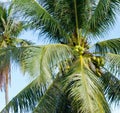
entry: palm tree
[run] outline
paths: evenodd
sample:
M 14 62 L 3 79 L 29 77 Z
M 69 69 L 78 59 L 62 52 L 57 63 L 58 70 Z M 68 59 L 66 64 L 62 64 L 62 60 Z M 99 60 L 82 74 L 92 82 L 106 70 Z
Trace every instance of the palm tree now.
M 0 66 L 0 89 L 4 89 L 5 91 L 5 95 L 6 105 L 8 102 L 8 86 L 10 82 L 10 71 L 11 61 L 11 57 L 10 53 L 3 51 L 6 49 L 10 49 L 10 47 L 14 47 L 13 48 L 18 46 L 22 46 L 23 42 L 26 43 L 28 43 L 24 41 L 26 40 L 18 39 L 16 38 L 20 33 L 23 29 L 23 25 L 22 22 L 16 21 L 17 20 L 13 19 L 12 12 L 12 5 L 7 9 L 4 7 L 2 3 L 1 2 L 0 9 L 0 48 L 2 51 L 0 53 L 0 59 L 1 57 Z
M 119 10 L 120 0 L 36 0 L 14 0 L 14 10 L 16 10 L 17 14 L 21 14 L 29 25 L 31 29 L 38 30 L 40 31 L 40 34 L 44 34 L 51 41 L 55 43 L 41 46 L 31 46 L 20 48 L 15 48 L 16 54 L 12 54 L 15 59 L 17 57 L 24 70 L 29 73 L 33 76 L 33 81 L 10 101 L 7 105 L 0 113 L 4 113 L 7 111 L 12 111 L 12 113 L 25 112 L 31 111 L 34 113 L 111 113 L 110 109 L 109 104 L 114 102 L 118 103 L 120 99 L 120 82 L 118 77 L 120 70 L 120 38 L 110 39 L 103 38 L 103 36 L 108 30 L 115 22 L 115 13 Z M 98 38 L 104 41 L 97 41 Z M 16 53 L 21 53 L 20 55 Z

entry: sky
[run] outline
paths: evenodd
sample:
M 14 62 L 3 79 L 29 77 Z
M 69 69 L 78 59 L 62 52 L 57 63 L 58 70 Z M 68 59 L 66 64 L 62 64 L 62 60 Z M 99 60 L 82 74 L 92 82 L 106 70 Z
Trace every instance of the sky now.
M 11 73 L 12 77 L 11 78 L 11 85 L 9 87 L 9 100 L 10 100 L 25 87 L 31 80 L 29 76 L 27 75 L 23 75 L 21 72 L 21 71 L 17 65 L 12 64 Z M 119 38 L 120 36 L 120 16 L 117 16 L 117 20 L 115 26 L 112 28 L 111 29 L 107 35 L 106 34 L 106 38 Z M 37 44 L 43 44 L 44 41 L 38 40 L 37 35 L 38 37 L 38 33 L 37 32 L 27 31 L 28 32 L 23 32 L 20 36 L 20 38 L 22 38 L 34 41 L 35 42 L 37 42 Z M 0 112 L 5 105 L 4 92 L 0 92 Z M 112 113 L 120 113 L 120 105 L 117 107 L 116 107 L 112 105 L 111 110 L 112 108 Z M 0 0 L 0 2 L 5 2 L 8 0 Z
M 12 0 L 0 0 L 0 2 L 7 2 Z

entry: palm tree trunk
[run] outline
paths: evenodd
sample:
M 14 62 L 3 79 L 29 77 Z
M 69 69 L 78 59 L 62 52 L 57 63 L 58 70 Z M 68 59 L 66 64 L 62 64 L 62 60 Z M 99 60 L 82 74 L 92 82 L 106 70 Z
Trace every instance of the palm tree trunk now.
M 10 65 L 6 66 L 5 71 L 5 103 L 7 106 L 9 98 L 8 95 L 8 87 L 9 83 L 8 85 L 9 79 L 9 66 Z
M 77 37 L 79 37 L 78 24 L 78 19 L 77 8 L 77 4 L 76 0 L 74 0 L 74 4 L 75 12 L 75 17 L 76 27 L 76 31 Z
M 5 91 L 5 103 L 7 106 L 8 102 L 8 82 L 6 80 Z
M 6 80 L 5 89 L 5 103 L 7 106 L 9 98 L 8 95 L 8 76 L 6 76 Z

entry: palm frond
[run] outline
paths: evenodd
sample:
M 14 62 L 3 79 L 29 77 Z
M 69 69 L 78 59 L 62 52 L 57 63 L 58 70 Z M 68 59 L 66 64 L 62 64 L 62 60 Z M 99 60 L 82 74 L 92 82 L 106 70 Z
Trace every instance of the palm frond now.
M 35 86 L 38 87 L 40 91 L 45 90 L 44 87 L 48 87 L 51 82 L 54 77 L 55 79 L 54 74 L 52 78 L 52 74 L 51 70 L 54 71 L 55 71 L 56 68 L 52 67 L 60 64 L 62 65 L 63 62 L 61 61 L 65 61 L 71 58 L 72 57 L 71 50 L 68 46 L 60 44 L 54 44 L 56 45 L 41 46 L 43 47 L 35 46 L 17 47 L 4 48 L 4 51 L 2 47 L 1 51 L 8 52 L 13 59 L 15 59 L 19 60 L 19 61 L 30 74 L 38 75 L 36 76 L 41 75 L 35 80 L 39 83 L 40 81 L 40 88 L 39 86 Z M 32 105 L 29 106 L 34 106 L 36 105 L 32 102 L 31 97 L 29 98 L 31 99 L 25 100 L 23 98 L 23 105 L 21 106 L 20 107 L 22 99 L 21 101 L 13 99 L 13 107 L 9 107 L 11 108 L 9 110 L 13 109 L 16 113 L 20 108 L 22 113 L 24 108 L 25 111 L 28 110 L 29 103 L 28 100 Z M 24 94 L 26 95 L 23 94 L 23 97 L 20 96 L 20 98 L 22 98 L 25 96 L 29 97 L 28 96 L 30 95 Z M 16 105 L 20 106 L 17 108 L 14 106 Z M 26 106 L 27 101 L 28 103 L 27 105 Z M 53 59 L 55 58 L 56 60 Z M 49 63 L 51 62 L 52 64 Z M 32 68 L 30 67 L 33 66 Z M 37 66 L 37 71 L 36 69 Z M 34 70 L 33 68 L 34 66 Z
M 0 5 L 0 34 L 2 34 L 5 28 L 4 27 L 3 21 L 2 19 L 3 17 L 6 23 L 7 20 L 7 11 L 4 7 Z
M 99 42 L 98 41 L 95 45 L 94 43 L 95 50 L 95 54 L 96 53 L 104 55 L 107 53 L 113 53 L 117 54 L 120 53 L 119 49 L 120 51 L 120 45 L 119 47 L 120 43 L 120 38 L 115 38 L 117 39 L 112 39 Z
M 31 21 L 32 24 L 31 25 L 32 27 L 38 30 L 39 29 L 50 38 L 52 39 L 62 41 L 60 40 L 65 40 L 69 33 L 71 35 L 76 29 L 76 19 L 78 20 L 77 24 L 79 29 L 83 29 L 83 32 L 87 34 L 87 33 L 91 33 L 95 35 L 99 35 L 106 31 L 110 27 L 115 23 L 115 14 L 118 9 L 118 7 L 120 4 L 120 2 L 117 0 L 102 0 L 96 1 L 92 0 L 75 0 L 76 2 L 76 14 L 75 12 L 74 1 L 72 0 L 71 1 L 65 0 L 56 1 L 52 0 L 36 0 L 38 1 L 32 0 L 31 1 L 25 0 L 18 0 L 20 1 L 14 0 L 17 8 L 14 9 L 17 11 L 18 11 L 22 12 L 25 18 L 27 17 L 29 21 Z M 29 7 L 32 5 L 34 7 Z M 37 9 L 37 10 L 34 9 L 38 8 Z
M 23 29 L 24 28 L 23 24 L 24 23 L 17 20 L 15 20 L 12 14 L 13 4 L 12 4 L 7 8 L 9 9 L 5 8 L 3 7 L 5 6 L 0 6 L 0 34 L 5 36 L 8 37 L 10 36 L 8 35 L 13 36 L 18 36 Z
M 88 30 L 88 32 L 92 33 L 92 34 L 100 36 L 101 34 L 105 33 L 108 29 L 109 28 L 113 25 L 114 25 L 115 21 L 115 14 L 118 10 L 118 8 L 120 5 L 120 1 L 118 0 L 103 0 L 95 1 L 93 0 L 93 5 L 91 2 L 91 8 L 92 6 L 91 13 L 91 17 L 89 21 L 87 26 Z
M 47 112 L 45 113 L 53 112 L 64 113 L 64 112 L 69 113 L 71 113 L 70 108 L 68 101 L 63 92 L 61 86 L 59 77 L 57 76 L 53 83 L 51 83 L 51 85 L 46 84 L 46 85 L 41 84 L 41 81 L 38 81 L 38 80 L 40 76 L 34 80 L 18 94 L 15 96 L 1 112 L 2 113 L 6 112 L 10 112 L 15 113 L 19 111 L 20 112 L 24 113 L 29 112 L 29 111 L 34 109 L 33 113 L 34 112 L 37 113 L 42 113 Z
M 67 35 L 64 30 L 60 25 L 58 21 L 55 20 L 53 16 L 48 13 L 48 11 L 43 8 L 42 5 L 40 5 L 37 1 L 33 0 L 18 0 L 20 1 L 15 0 L 14 2 L 15 6 L 15 10 L 18 12 L 19 10 L 20 12 L 23 16 L 25 19 L 26 17 L 28 21 L 29 20 L 31 27 L 32 28 L 37 30 L 41 30 L 41 32 L 45 34 L 50 38 L 58 41 L 65 37 L 67 37 Z M 31 6 L 33 7 L 30 7 Z
M 23 70 L 23 72 L 28 72 L 30 75 L 35 76 L 41 75 L 41 79 L 44 79 L 45 81 L 52 78 L 53 77 L 54 79 L 54 75 L 63 69 L 64 69 L 65 62 L 67 62 L 71 60 L 69 59 L 73 59 L 72 51 L 70 47 L 62 44 L 50 44 L 52 45 L 40 46 L 29 46 L 23 47 L 13 48 L 13 53 L 12 55 L 14 59 L 18 59 L 15 61 L 19 62 Z M 60 69 L 58 68 L 61 67 Z
M 67 93 L 68 97 L 68 98 L 71 102 L 71 106 L 72 106 L 74 110 L 76 110 L 77 113 L 101 113 L 110 112 L 107 102 L 103 94 L 101 83 L 99 80 L 99 78 L 89 69 L 85 66 L 83 70 L 81 70 L 81 67 L 80 62 L 77 62 L 74 67 L 73 70 L 71 70 L 67 77 L 65 81 L 65 88 L 66 86 L 65 92 Z
M 101 77 L 104 87 L 104 91 L 106 95 L 107 100 L 108 98 L 109 103 L 112 103 L 119 104 L 120 98 L 120 80 L 112 74 L 109 72 L 105 72 L 103 76 Z
M 12 18 L 10 18 L 14 20 L 10 20 L 10 21 L 7 27 L 9 28 L 9 32 L 10 32 L 12 36 L 18 36 L 21 32 L 24 28 L 25 30 L 24 26 L 25 27 L 23 22 L 22 21 L 18 21 L 14 19 Z M 10 29 L 9 27 L 10 25 Z
M 11 46 L 20 47 L 25 47 L 30 45 L 34 45 L 34 43 L 30 41 L 23 39 L 13 37 L 8 39 L 11 41 Z
M 56 113 L 54 112 L 61 113 L 69 113 L 67 112 L 71 110 L 68 109 L 71 109 L 67 106 L 70 104 L 67 103 L 67 99 L 63 91 L 62 90 L 62 85 L 60 81 L 61 81 L 60 77 L 57 77 L 49 87 L 48 89 L 42 98 L 40 99 L 38 104 L 34 110 L 33 113 Z
M 34 80 L 26 87 L 13 98 L 5 107 L 1 112 L 2 113 L 9 112 L 7 111 L 11 112 L 10 111 L 13 113 L 18 113 L 20 111 L 21 113 L 25 113 L 27 111 L 34 109 L 38 102 L 41 97 L 42 97 L 46 90 L 48 86 L 47 85 L 49 84 L 44 85 L 46 84 L 41 84 L 41 81 L 38 82 L 39 77 L 38 77 Z
M 60 25 L 64 28 L 67 33 L 69 32 L 70 33 L 74 32 L 76 25 L 76 20 L 78 20 L 78 28 L 81 29 L 79 28 L 84 28 L 85 23 L 88 21 L 89 15 L 89 10 L 90 6 L 89 4 L 89 0 L 75 0 L 76 2 L 76 4 L 75 3 L 74 5 L 74 0 L 69 1 L 70 0 L 59 0 L 61 1 L 47 0 L 48 1 L 44 0 L 38 0 L 39 2 L 39 3 L 43 4 L 43 7 L 57 20 L 59 20 Z M 75 14 L 75 5 L 76 5 L 76 10 L 77 10 Z
M 120 72 L 120 54 L 118 54 L 108 53 L 107 55 L 106 53 L 105 59 L 106 63 L 105 68 L 115 75 L 118 76 L 119 76 Z

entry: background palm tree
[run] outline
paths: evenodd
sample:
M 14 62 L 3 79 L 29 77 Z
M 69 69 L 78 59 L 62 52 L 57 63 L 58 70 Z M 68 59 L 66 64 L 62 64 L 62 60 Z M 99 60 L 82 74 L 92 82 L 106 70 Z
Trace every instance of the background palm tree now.
M 0 88 L 5 90 L 5 95 L 6 105 L 8 102 L 8 85 L 11 79 L 10 79 L 11 77 L 10 72 L 11 60 L 11 56 L 10 47 L 14 48 L 15 47 L 19 46 L 23 46 L 24 43 L 29 44 L 24 40 L 15 38 L 20 34 L 20 33 L 23 29 L 23 23 L 14 19 L 13 20 L 12 9 L 12 5 L 7 9 L 3 6 L 5 5 L 1 3 L 0 8 L 0 47 L 1 51 L 0 56 L 1 59 L 0 64 Z M 3 50 L 8 49 L 9 49 L 9 52 L 6 52 Z
M 14 0 L 15 7 L 13 8 L 18 12 L 19 10 L 28 23 L 31 29 L 40 30 L 40 34 L 41 33 L 45 34 L 48 39 L 52 41 L 56 42 L 56 44 L 51 44 L 43 46 L 32 46 L 20 48 L 15 48 L 12 50 L 16 52 L 11 56 L 16 59 L 17 58 L 25 71 L 31 74 L 34 78 L 32 82 L 15 97 L 9 103 L 2 111 L 2 113 L 12 110 L 12 112 L 25 112 L 30 110 L 34 113 L 82 113 L 110 113 L 109 103 L 115 102 L 115 103 L 119 102 L 120 97 L 119 93 L 119 86 L 120 86 L 118 77 L 120 68 L 120 60 L 119 62 L 120 54 L 120 38 L 112 39 L 108 40 L 104 40 L 103 35 L 115 22 L 115 14 L 120 4 L 119 0 L 75 0 L 41 0 L 37 1 L 33 0 Z M 94 42 L 98 37 L 103 39 L 103 41 L 95 43 Z M 20 55 L 17 53 L 21 53 Z

